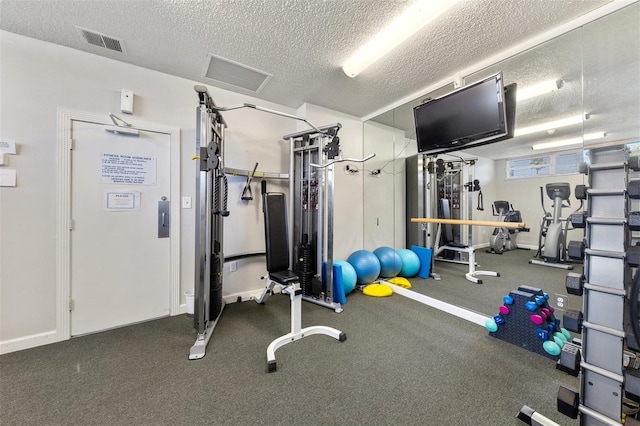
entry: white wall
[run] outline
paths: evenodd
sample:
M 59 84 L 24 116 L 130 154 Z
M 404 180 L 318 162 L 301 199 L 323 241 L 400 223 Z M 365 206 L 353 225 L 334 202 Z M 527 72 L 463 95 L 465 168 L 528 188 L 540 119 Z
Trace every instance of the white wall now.
M 483 206 L 484 210 L 477 210 L 479 202 L 478 197 L 480 192 L 472 192 L 468 195 L 473 198 L 473 204 L 472 219 L 477 220 L 494 221 L 498 218 L 492 216 L 491 204 L 495 198 L 496 188 L 497 185 L 495 177 L 495 161 L 482 157 L 476 157 L 476 161 L 474 167 L 474 178 L 480 181 L 480 185 L 482 193 Z M 493 227 L 479 226 L 472 226 L 472 241 L 474 247 L 488 247 L 489 243 L 489 239 L 494 229 Z
M 371 251 L 383 246 L 395 247 L 400 248 L 404 246 L 404 233 L 398 234 L 404 223 L 404 195 L 405 191 L 404 174 L 397 178 L 396 171 L 401 164 L 404 171 L 404 158 L 394 161 L 396 144 L 400 146 L 405 139 L 404 132 L 398 129 L 371 121 L 364 124 L 364 144 L 365 156 L 375 152 L 376 156 L 364 164 L 359 173 L 364 180 L 364 249 Z M 398 206 L 403 210 L 399 218 L 396 213 Z M 397 237 L 401 239 L 402 243 L 396 246 Z M 372 174 L 372 170 L 380 170 L 380 174 Z
M 42 337 L 56 331 L 56 168 L 57 108 L 101 114 L 119 113 L 120 89 L 127 88 L 135 93 L 134 118 L 181 128 L 181 196 L 195 197 L 195 163 L 190 160 L 195 152 L 195 113 L 198 102 L 193 86 L 195 82 L 5 32 L 0 32 L 0 137 L 16 140 L 18 155 L 10 157 L 10 167 L 17 170 L 18 187 L 0 189 L 0 352 L 47 343 Z M 250 170 L 257 161 L 259 171 L 286 173 L 288 168 L 288 148 L 282 136 L 297 130 L 297 121 L 248 109 L 224 113 L 228 125 L 225 154 L 227 167 Z M 258 199 L 251 202 L 239 201 L 245 179 L 230 178 L 229 208 L 232 214 L 225 220 L 225 256 L 264 249 L 261 206 Z M 361 194 L 361 183 L 346 181 L 341 176 L 337 187 L 336 218 L 337 252 L 351 251 L 362 245 L 362 202 L 353 202 L 354 194 Z M 225 266 L 224 295 L 230 296 L 257 289 L 263 285 L 259 278 L 265 271 L 264 259 L 258 258 L 238 262 L 238 272 L 229 273 Z M 345 127 L 341 133 L 345 154 L 357 156 L 361 153 L 362 137 L 360 120 L 308 105 L 311 122 L 316 120 L 322 124 L 340 121 Z M 194 210 L 181 210 L 181 293 L 193 287 L 194 265 Z M 295 110 L 224 90 L 208 87 L 216 104 L 224 106 L 252 103 L 292 114 Z M 253 183 L 253 194 L 260 194 L 259 179 Z M 272 189 L 285 185 L 269 181 Z
M 516 210 L 521 211 L 522 219 L 530 229 L 530 232 L 521 232 L 516 240 L 519 247 L 537 249 L 540 226 L 540 222 L 544 214 L 541 204 L 540 193 L 540 187 L 544 187 L 547 183 L 558 182 L 569 182 L 571 189 L 571 195 L 570 200 L 571 208 L 562 209 L 562 217 L 567 217 L 577 209 L 580 203 L 575 197 L 574 191 L 576 185 L 583 184 L 584 175 L 579 174 L 563 175 L 548 177 L 513 179 L 506 179 L 506 160 L 495 161 L 495 193 L 493 198 L 485 198 L 485 208 L 491 209 L 491 203 L 495 200 L 505 200 L 510 202 Z M 581 241 L 583 237 L 583 229 L 572 230 L 570 225 L 567 241 L 576 240 Z M 544 197 L 545 207 L 548 212 L 553 213 L 552 202 L 544 190 Z

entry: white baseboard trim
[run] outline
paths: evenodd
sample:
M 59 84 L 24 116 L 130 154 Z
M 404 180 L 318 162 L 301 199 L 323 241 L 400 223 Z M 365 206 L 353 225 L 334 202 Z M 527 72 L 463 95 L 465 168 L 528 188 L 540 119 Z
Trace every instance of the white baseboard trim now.
M 0 341 L 0 355 L 36 347 L 48 344 L 59 342 L 66 339 L 61 337 L 56 330 L 50 331 L 8 340 Z

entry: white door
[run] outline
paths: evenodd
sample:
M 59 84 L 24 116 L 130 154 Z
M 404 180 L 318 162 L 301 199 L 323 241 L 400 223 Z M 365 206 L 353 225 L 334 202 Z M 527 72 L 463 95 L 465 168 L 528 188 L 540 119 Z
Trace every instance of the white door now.
M 170 311 L 170 238 L 159 238 L 159 227 L 169 227 L 169 212 L 159 213 L 159 201 L 170 198 L 170 134 L 143 131 L 137 136 L 108 133 L 102 124 L 72 120 L 71 183 L 71 335 L 75 336 L 99 331 L 169 315 Z

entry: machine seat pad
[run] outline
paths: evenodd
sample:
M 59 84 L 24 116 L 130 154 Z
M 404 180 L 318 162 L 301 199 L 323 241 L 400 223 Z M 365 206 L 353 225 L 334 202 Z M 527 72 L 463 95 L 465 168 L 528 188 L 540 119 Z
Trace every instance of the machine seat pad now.
M 285 271 L 280 271 L 269 273 L 269 278 L 272 280 L 281 284 L 286 284 L 293 283 L 299 281 L 299 276 L 295 273 L 289 270 L 283 270 Z

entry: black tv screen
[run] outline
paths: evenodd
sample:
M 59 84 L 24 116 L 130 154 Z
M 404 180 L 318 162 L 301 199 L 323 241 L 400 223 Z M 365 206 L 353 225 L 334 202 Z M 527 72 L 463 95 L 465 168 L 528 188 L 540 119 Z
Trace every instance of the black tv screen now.
M 483 144 L 505 137 L 509 132 L 505 110 L 503 76 L 499 73 L 485 79 L 463 87 L 455 91 L 434 100 L 429 101 L 414 108 L 414 117 L 416 129 L 416 135 L 419 153 L 443 153 L 469 147 L 478 144 Z

